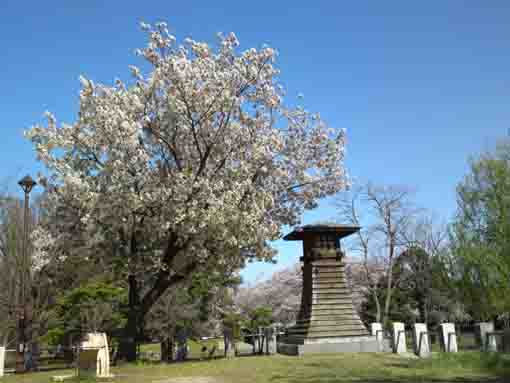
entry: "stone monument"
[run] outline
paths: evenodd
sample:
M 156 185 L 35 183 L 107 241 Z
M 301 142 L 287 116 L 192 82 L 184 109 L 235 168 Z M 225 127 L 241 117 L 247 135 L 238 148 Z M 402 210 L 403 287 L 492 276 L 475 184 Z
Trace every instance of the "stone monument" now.
M 303 241 L 303 254 L 302 261 L 303 281 L 301 305 L 295 326 L 288 329 L 287 333 L 278 344 L 278 352 L 291 355 L 300 355 L 304 353 L 339 352 L 379 352 L 379 344 L 375 336 L 371 336 L 361 321 L 354 307 L 350 289 L 345 278 L 343 258 L 344 254 L 341 248 L 340 239 L 357 232 L 360 228 L 355 226 L 337 225 L 306 225 L 286 235 L 283 240 Z
M 393 322 L 392 330 L 393 344 L 393 352 L 398 354 L 407 352 L 406 337 L 405 331 L 405 327 L 404 323 L 398 322 Z
M 496 348 L 496 340 L 495 336 L 489 336 L 487 335 L 494 332 L 494 322 L 481 322 L 476 324 L 475 329 L 475 336 L 476 340 L 482 351 L 491 351 Z
M 415 354 L 420 357 L 429 357 L 431 352 L 430 347 L 429 336 L 426 323 L 414 323 L 414 332 L 413 334 L 414 338 L 414 342 Z
M 4 374 L 5 355 L 5 347 L 0 347 L 0 376 L 1 378 Z
M 93 376 L 104 378 L 113 377 L 110 373 L 110 364 L 107 337 L 105 333 L 90 333 L 86 335 L 85 340 L 81 342 L 80 346 L 78 362 L 78 370 L 80 375 Z
M 444 323 L 440 325 L 440 336 L 442 349 L 446 352 L 458 352 L 457 337 L 456 338 L 455 325 L 452 323 Z

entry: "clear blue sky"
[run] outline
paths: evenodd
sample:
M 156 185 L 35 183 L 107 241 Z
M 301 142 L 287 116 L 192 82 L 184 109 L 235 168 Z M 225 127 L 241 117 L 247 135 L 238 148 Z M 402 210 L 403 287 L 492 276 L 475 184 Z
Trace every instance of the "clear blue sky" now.
M 279 66 L 289 94 L 304 93 L 306 108 L 319 112 L 330 125 L 347 129 L 349 142 L 347 163 L 351 174 L 361 180 L 371 180 L 377 183 L 409 185 L 418 188 L 417 202 L 448 220 L 455 208 L 455 186 L 466 171 L 468 156 L 494 144 L 497 137 L 507 136 L 510 125 L 510 2 L 505 0 L 449 1 L 436 0 L 424 1 L 210 1 L 43 1 L 2 0 L 0 4 L 0 116 L 0 179 L 11 176 L 13 180 L 27 172 L 35 173 L 39 169 L 30 145 L 22 136 L 22 130 L 41 122 L 44 110 L 52 111 L 60 121 L 72 122 L 78 106 L 79 75 L 84 74 L 96 81 L 110 83 L 116 77 L 129 78 L 128 64 L 141 64 L 132 51 L 146 43 L 137 22 L 167 21 L 178 38 L 189 36 L 213 42 L 217 31 L 236 32 L 243 49 L 267 43 L 280 51 Z M 281 251 L 278 265 L 251 265 L 242 273 L 247 280 L 297 261 L 301 253 L 299 244 L 277 244 Z M 304 223 L 334 216 L 326 201 L 319 210 L 304 216 Z

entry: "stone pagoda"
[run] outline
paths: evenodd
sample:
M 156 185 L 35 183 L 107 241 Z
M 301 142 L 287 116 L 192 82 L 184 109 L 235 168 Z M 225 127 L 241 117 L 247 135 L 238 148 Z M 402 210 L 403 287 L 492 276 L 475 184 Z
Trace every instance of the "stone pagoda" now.
M 300 259 L 303 263 L 303 281 L 301 306 L 295 326 L 291 327 L 278 345 L 280 353 L 295 355 L 306 353 L 329 352 L 375 352 L 380 350 L 376 337 L 370 335 L 355 310 L 350 289 L 345 278 L 343 258 L 344 254 L 341 249 L 340 239 L 348 236 L 358 231 L 360 227 L 340 225 L 306 225 L 286 235 L 283 240 L 303 241 L 303 255 Z

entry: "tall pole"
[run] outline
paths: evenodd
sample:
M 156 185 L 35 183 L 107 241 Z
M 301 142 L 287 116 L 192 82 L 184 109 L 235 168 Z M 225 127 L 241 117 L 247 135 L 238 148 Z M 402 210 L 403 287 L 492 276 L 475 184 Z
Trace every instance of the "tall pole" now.
M 37 183 L 28 175 L 18 182 L 24 192 L 24 219 L 22 245 L 22 255 L 20 271 L 20 287 L 18 315 L 18 344 L 16 356 L 16 373 L 23 373 L 26 369 L 24 357 L 26 350 L 26 331 L 27 309 L 28 303 L 26 299 L 26 279 L 29 272 L 28 267 L 27 250 L 29 214 L 29 196 L 30 192 Z

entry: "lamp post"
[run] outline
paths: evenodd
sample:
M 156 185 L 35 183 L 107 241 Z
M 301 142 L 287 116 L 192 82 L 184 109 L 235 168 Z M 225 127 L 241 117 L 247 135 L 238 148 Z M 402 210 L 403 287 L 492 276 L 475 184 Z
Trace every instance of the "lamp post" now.
M 24 192 L 24 224 L 22 246 L 22 254 L 20 276 L 20 287 L 18 315 L 18 319 L 17 323 L 18 329 L 18 344 L 16 356 L 16 372 L 19 373 L 25 372 L 25 367 L 24 354 L 26 350 L 26 328 L 27 312 L 26 289 L 26 275 L 29 271 L 28 268 L 27 251 L 29 211 L 29 195 L 36 183 L 28 174 L 18 182 Z

